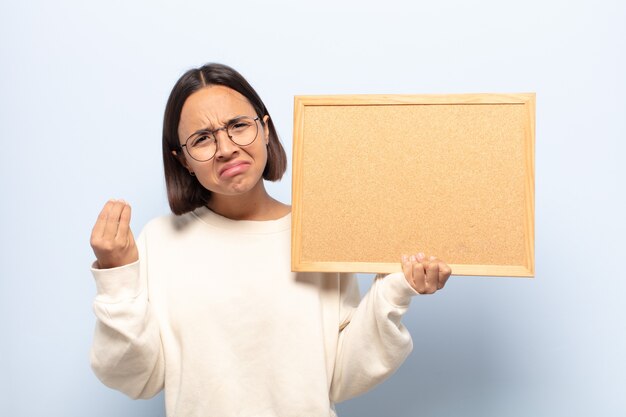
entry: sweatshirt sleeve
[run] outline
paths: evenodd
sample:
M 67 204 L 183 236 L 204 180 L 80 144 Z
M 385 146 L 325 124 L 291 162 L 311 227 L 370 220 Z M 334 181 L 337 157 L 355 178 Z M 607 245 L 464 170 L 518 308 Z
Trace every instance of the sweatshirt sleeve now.
M 331 402 L 340 402 L 362 394 L 381 382 L 396 371 L 412 350 L 412 339 L 407 329 L 401 322 L 402 316 L 408 309 L 412 296 L 418 294 L 407 282 L 402 272 L 386 276 L 377 275 L 368 293 L 360 300 L 357 278 L 352 274 L 342 274 L 340 286 L 341 302 L 340 312 L 341 320 L 338 348 L 330 393 Z
M 141 265 L 145 260 L 145 237 L 143 233 L 138 237 L 139 260 L 132 264 L 110 269 L 96 269 L 94 264 L 91 269 L 96 282 L 97 292 L 94 303 L 94 309 L 97 320 L 91 352 L 91 365 L 95 374 L 105 385 L 122 392 L 132 398 L 149 398 L 155 395 L 162 389 L 164 381 L 164 361 L 158 324 L 150 307 L 145 270 Z

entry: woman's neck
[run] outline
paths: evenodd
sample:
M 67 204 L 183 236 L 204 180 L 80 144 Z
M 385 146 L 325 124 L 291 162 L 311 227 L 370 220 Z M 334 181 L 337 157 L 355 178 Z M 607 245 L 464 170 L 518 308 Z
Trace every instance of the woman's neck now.
M 244 194 L 231 196 L 213 193 L 208 201 L 207 206 L 210 210 L 224 217 L 234 220 L 274 220 L 285 216 L 290 210 L 290 206 L 284 204 L 274 199 L 266 192 L 262 179 L 259 184 L 255 188 Z

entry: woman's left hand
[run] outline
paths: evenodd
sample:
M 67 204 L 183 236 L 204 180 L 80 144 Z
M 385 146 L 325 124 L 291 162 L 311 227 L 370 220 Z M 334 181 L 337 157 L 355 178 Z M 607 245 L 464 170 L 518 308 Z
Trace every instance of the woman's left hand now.
M 402 269 L 409 284 L 420 294 L 432 294 L 444 287 L 452 272 L 450 267 L 444 262 L 438 259 L 434 256 L 427 257 L 421 252 L 416 255 L 402 256 Z

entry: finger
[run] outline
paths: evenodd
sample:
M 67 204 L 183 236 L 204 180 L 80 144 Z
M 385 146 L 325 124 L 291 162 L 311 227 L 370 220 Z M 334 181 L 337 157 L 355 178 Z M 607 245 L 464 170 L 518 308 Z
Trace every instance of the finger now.
M 451 275 L 452 269 L 444 262 L 439 261 L 439 285 L 438 289 L 442 289 Z
M 414 283 L 412 273 L 412 269 L 411 264 L 407 255 L 402 255 L 401 266 L 402 266 L 402 270 L 407 281 L 411 286 L 414 286 Z
M 439 266 L 437 262 L 433 262 L 428 264 L 426 268 L 425 280 L 425 284 L 426 290 L 428 294 L 432 294 L 436 292 L 438 288 L 439 274 Z
M 132 231 L 131 231 L 129 227 L 128 236 L 128 243 L 130 248 L 131 248 L 135 247 L 136 250 L 136 246 L 136 245 Z
M 418 293 L 423 294 L 427 294 L 426 290 L 427 291 L 425 279 L 425 273 L 423 265 L 419 262 L 415 256 L 410 257 L 412 269 L 412 274 L 414 282 L 414 287 Z
M 407 255 L 403 255 L 402 260 L 402 266 L 403 272 L 407 281 L 411 287 L 415 288 L 415 281 L 413 275 L 413 271 L 411 258 Z
M 420 253 L 416 254 L 417 261 L 421 263 L 425 271 L 429 264 L 430 263 L 428 259 L 430 259 L 422 252 L 418 252 Z
M 114 240 L 117 233 L 118 228 L 120 220 L 120 216 L 123 209 L 125 205 L 125 203 L 119 201 L 115 201 L 111 207 L 107 215 L 106 224 L 103 236 L 105 240 Z
M 122 209 L 120 215 L 119 226 L 117 232 L 116 239 L 126 242 L 128 241 L 128 237 L 130 229 L 131 209 L 130 205 L 126 203 Z
M 109 200 L 103 207 L 97 218 L 96 222 L 92 230 L 92 240 L 101 238 L 103 236 L 109 211 L 113 203 L 113 200 Z

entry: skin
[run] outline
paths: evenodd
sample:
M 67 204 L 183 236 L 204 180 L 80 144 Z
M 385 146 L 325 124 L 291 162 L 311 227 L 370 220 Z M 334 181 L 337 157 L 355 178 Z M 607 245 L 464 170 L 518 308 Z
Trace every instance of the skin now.
M 233 143 L 224 131 L 217 132 L 218 149 L 213 159 L 205 162 L 199 162 L 193 159 L 184 150 L 181 162 L 189 171 L 194 173 L 201 184 L 213 193 L 207 206 L 213 211 L 227 218 L 238 220 L 272 220 L 282 217 L 290 212 L 291 207 L 275 200 L 266 191 L 262 177 L 267 159 L 267 144 L 269 140 L 269 131 L 258 121 L 259 128 L 256 139 L 251 145 L 239 146 Z M 254 109 L 245 97 L 232 89 L 222 86 L 210 86 L 201 89 L 190 96 L 183 106 L 178 131 L 181 145 L 196 131 L 207 128 L 214 129 L 224 126 L 228 120 L 241 115 L 256 117 Z M 220 177 L 220 171 L 228 164 L 240 162 L 249 164 L 246 171 L 232 177 Z M 266 125 L 269 115 L 259 115 Z
M 99 215 L 92 231 L 90 242 L 95 255 L 97 259 L 97 267 L 101 269 L 105 269 L 117 267 L 129 264 L 138 260 L 138 253 L 133 234 L 130 228 L 131 208 L 129 204 L 122 200 L 116 200 L 112 199 L 105 204 Z
M 259 130 L 255 142 L 246 146 L 239 146 L 233 143 L 223 130 L 217 133 L 218 150 L 213 159 L 203 162 L 194 161 L 184 150 L 182 155 L 174 154 L 188 171 L 194 174 L 202 185 L 212 192 L 207 208 L 225 217 L 236 220 L 273 220 L 285 216 L 292 208 L 272 198 L 265 189 L 262 174 L 267 161 L 267 144 L 269 140 L 269 131 L 258 121 Z M 215 129 L 224 126 L 229 119 L 244 115 L 252 117 L 257 116 L 252 106 L 243 95 L 224 86 L 210 86 L 201 89 L 189 96 L 183 106 L 178 131 L 181 146 L 195 132 L 202 129 Z M 138 252 L 130 226 L 131 206 L 123 200 L 109 200 L 104 206 L 93 228 L 90 242 L 97 259 L 97 266 L 102 269 L 122 266 L 138 261 Z M 451 269 L 446 263 L 433 256 L 428 257 L 422 253 L 411 255 L 403 255 L 401 263 L 404 275 L 408 283 L 420 294 L 432 294 L 444 287 L 451 274 Z M 240 163 L 244 165 L 233 175 L 222 175 L 223 168 Z M 267 123 L 269 116 L 263 115 L 262 120 Z
M 451 269 L 446 263 L 434 256 L 427 257 L 425 254 L 421 252 L 415 255 L 403 255 L 401 264 L 405 277 L 411 286 L 420 294 L 433 294 L 444 287 L 451 274 Z

